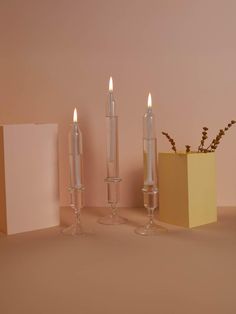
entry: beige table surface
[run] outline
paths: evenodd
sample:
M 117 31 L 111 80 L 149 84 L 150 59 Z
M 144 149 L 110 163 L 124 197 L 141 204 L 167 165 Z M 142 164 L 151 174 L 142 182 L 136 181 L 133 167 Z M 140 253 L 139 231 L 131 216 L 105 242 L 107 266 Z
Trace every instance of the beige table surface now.
M 95 233 L 81 238 L 65 236 L 59 233 L 59 228 L 55 228 L 6 237 L 0 236 L 0 314 L 52 314 L 56 313 L 69 314 L 77 313 L 84 314 L 107 313 L 111 314 L 122 313 L 152 314 L 179 313 L 236 313 L 236 208 L 223 208 L 219 210 L 219 223 L 188 230 L 171 227 L 168 233 L 155 237 L 146 238 L 135 234 L 134 227 L 139 223 L 144 221 L 145 215 L 144 209 L 122 209 L 121 213 L 130 219 L 129 224 L 120 226 L 104 226 L 96 223 L 97 218 L 107 211 L 101 208 L 93 209 L 88 208 L 83 211 L 84 224 Z M 62 218 L 65 223 L 71 219 L 69 209 L 62 209 Z

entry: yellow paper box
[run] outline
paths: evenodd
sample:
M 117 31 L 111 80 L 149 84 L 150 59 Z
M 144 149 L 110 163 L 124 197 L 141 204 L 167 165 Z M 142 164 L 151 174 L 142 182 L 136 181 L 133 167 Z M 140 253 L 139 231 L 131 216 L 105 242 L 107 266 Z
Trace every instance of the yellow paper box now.
M 217 221 L 216 194 L 215 156 L 215 153 L 159 153 L 159 219 L 164 222 L 190 228 Z

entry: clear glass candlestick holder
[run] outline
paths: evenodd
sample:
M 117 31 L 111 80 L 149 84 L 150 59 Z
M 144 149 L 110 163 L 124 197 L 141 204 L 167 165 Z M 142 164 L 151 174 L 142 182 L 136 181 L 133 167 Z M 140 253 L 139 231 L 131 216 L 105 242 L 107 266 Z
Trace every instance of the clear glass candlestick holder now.
M 111 213 L 108 215 L 100 218 L 98 221 L 100 224 L 111 225 L 116 225 L 123 224 L 127 222 L 127 220 L 119 215 L 118 214 L 118 209 L 117 205 L 119 197 L 119 184 L 121 180 L 120 178 L 106 178 L 105 181 L 107 183 L 108 197 L 108 202 L 111 208 Z
M 81 210 L 83 206 L 83 195 L 84 187 L 82 186 L 78 188 L 69 188 L 70 196 L 71 199 L 70 206 L 73 209 L 74 213 L 74 221 L 71 225 L 67 227 L 62 230 L 62 233 L 68 235 L 76 236 L 85 234 L 85 233 L 81 224 Z
M 118 209 L 116 204 L 111 204 L 111 214 L 108 215 L 100 218 L 98 221 L 100 224 L 109 225 L 117 225 L 124 224 L 128 221 L 127 220 L 119 215 L 117 211 Z
M 158 190 L 156 187 L 150 186 L 146 186 L 141 190 L 143 191 L 144 199 L 144 207 L 147 209 L 148 213 L 148 220 L 146 224 L 138 227 L 135 229 L 135 233 L 145 236 L 150 236 L 159 235 L 159 234 L 167 231 L 167 229 L 159 225 L 154 222 L 154 213 L 157 207 L 157 202 Z

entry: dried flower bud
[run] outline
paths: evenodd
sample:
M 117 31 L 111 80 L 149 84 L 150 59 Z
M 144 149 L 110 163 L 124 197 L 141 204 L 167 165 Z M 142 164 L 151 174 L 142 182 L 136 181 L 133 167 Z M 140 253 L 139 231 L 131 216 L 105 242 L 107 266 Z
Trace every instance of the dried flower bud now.
M 184 146 L 186 147 L 186 153 L 189 153 L 190 151 L 191 146 L 189 145 Z
M 200 144 L 198 148 L 198 152 L 202 152 L 204 148 L 204 144 L 206 139 L 207 139 L 207 133 L 208 129 L 207 127 L 203 127 L 202 137 L 200 143 Z

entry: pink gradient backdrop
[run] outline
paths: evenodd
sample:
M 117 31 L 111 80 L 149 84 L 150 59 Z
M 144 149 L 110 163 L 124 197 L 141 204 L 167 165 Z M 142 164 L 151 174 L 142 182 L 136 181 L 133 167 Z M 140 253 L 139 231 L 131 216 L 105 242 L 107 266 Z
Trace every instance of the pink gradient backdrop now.
M 0 2 L 0 36 L 1 40 L 0 55 L 0 123 L 58 122 L 60 126 L 60 178 L 61 204 L 65 206 L 68 202 L 67 188 L 68 180 L 67 132 L 74 106 L 78 106 L 80 122 L 84 137 L 87 206 L 104 206 L 106 197 L 104 180 L 105 174 L 105 131 L 104 108 L 106 100 L 109 75 L 113 75 L 120 122 L 120 168 L 123 181 L 121 189 L 121 206 L 142 206 L 142 197 L 140 190 L 142 183 L 142 116 L 145 109 L 148 92 L 152 92 L 154 107 L 157 119 L 158 145 L 160 151 L 169 150 L 169 145 L 160 134 L 162 130 L 166 130 L 175 137 L 179 148 L 186 144 L 198 146 L 202 126 L 208 125 L 212 135 L 229 120 L 236 117 L 235 111 L 236 103 L 236 40 L 235 34 L 236 22 L 235 17 L 236 1 L 194 0 L 139 0 L 135 1 L 91 0 L 76 1 L 68 0 L 11 0 Z M 217 154 L 218 190 L 218 205 L 236 205 L 236 149 L 235 145 L 236 129 L 233 129 L 224 140 Z

